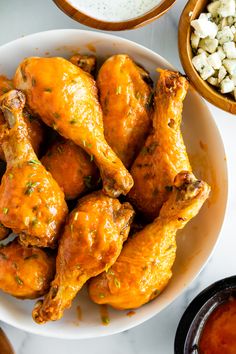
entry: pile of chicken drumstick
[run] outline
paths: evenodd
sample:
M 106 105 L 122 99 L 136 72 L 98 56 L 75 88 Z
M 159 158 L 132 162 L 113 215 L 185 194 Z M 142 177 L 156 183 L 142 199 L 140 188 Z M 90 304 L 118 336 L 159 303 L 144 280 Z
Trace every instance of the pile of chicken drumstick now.
M 188 80 L 177 72 L 159 69 L 159 77 L 154 91 L 149 74 L 126 54 L 115 55 L 107 59 L 99 69 L 95 79 L 96 57 L 76 54 L 69 60 L 57 57 L 29 57 L 19 64 L 12 81 L 0 76 L 0 158 L 6 161 L 6 170 L 1 179 L 0 192 L 0 239 L 4 241 L 0 249 L 0 289 L 20 299 L 32 299 L 44 296 L 43 300 L 38 300 L 33 310 L 33 319 L 39 324 L 60 319 L 87 280 L 89 296 L 96 304 L 108 304 L 117 309 L 133 309 L 145 304 L 160 294 L 166 286 L 172 275 L 171 269 L 176 256 L 176 233 L 195 217 L 210 193 L 210 188 L 206 182 L 198 180 L 193 174 L 180 130 L 183 104 L 188 88 Z M 12 231 L 16 236 L 14 241 L 4 242 Z M 135 228 L 134 213 L 140 225 Z

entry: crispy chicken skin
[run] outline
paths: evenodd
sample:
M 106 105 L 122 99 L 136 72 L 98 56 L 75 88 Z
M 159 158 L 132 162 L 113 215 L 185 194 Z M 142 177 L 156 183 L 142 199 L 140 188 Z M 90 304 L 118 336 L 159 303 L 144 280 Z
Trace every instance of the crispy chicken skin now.
M 42 296 L 48 291 L 50 284 L 55 272 L 55 257 L 36 247 L 30 247 L 28 248 L 18 243 L 16 239 L 14 241 L 0 248 L 0 289 L 5 292 L 13 296 L 24 299 L 33 299 Z
M 96 74 L 95 73 L 97 61 L 95 56 L 93 55 L 82 55 L 78 53 L 78 54 L 73 55 L 70 59 L 70 62 L 79 67 L 86 72 L 92 75 Z
M 174 178 L 180 172 L 184 170 L 191 171 L 191 168 L 181 133 L 180 127 L 182 116 L 183 101 L 186 95 L 188 87 L 188 83 L 186 79 L 178 73 L 166 70 L 159 70 L 160 74 L 155 93 L 153 124 L 153 128 L 137 158 L 131 168 L 131 173 L 134 180 L 134 186 L 129 194 L 129 200 L 145 215 L 147 219 L 152 220 L 157 216 L 163 204 L 167 199 L 169 194 L 169 187 L 173 185 Z
M 99 71 L 97 81 L 100 97 L 100 101 L 103 112 L 104 132 L 105 137 L 108 143 L 127 168 L 131 165 L 144 143 L 151 126 L 151 101 L 152 93 L 151 80 L 147 72 L 134 63 L 134 61 L 127 55 L 120 54 L 113 56 L 106 60 Z
M 175 259 L 176 251 L 176 241 L 175 239 L 177 230 L 182 229 L 192 218 L 196 216 L 210 192 L 210 188 L 205 182 L 199 181 L 190 173 L 183 172 L 177 175 L 173 189 L 168 196 L 168 200 L 164 204 L 158 217 L 141 231 L 137 233 L 125 243 L 121 253 L 116 262 L 108 271 L 91 280 L 89 287 L 89 294 L 92 300 L 99 304 L 108 304 L 117 309 L 125 309 L 136 308 L 146 303 L 156 297 L 166 286 L 172 275 L 171 269 Z
M 82 149 L 70 140 L 62 138 L 55 141 L 41 160 L 42 163 L 57 182 L 63 191 L 67 200 L 78 198 L 82 194 L 94 187 L 98 184 L 99 176 L 98 170 L 94 162 L 92 161 L 90 156 Z
M 29 139 L 36 154 L 37 156 L 39 153 L 41 144 L 43 140 L 44 136 L 44 128 L 42 124 L 36 117 L 31 114 L 25 109 L 24 109 L 23 113 L 25 121 L 26 122 Z M 7 79 L 5 76 L 0 76 L 0 95 L 1 95 L 13 89 L 13 84 L 12 80 Z M 5 157 L 2 149 L 0 145 L 0 159 L 5 160 Z M 4 118 L 0 117 L 0 122 Z M 0 112 L 0 116 L 2 115 L 2 112 Z
M 38 302 L 33 311 L 33 318 L 38 323 L 44 323 L 50 320 L 57 320 L 61 318 L 65 309 L 69 308 L 73 299 L 88 279 L 99 274 L 110 267 L 114 263 L 121 251 L 123 243 L 127 238 L 134 212 L 130 204 L 128 203 L 121 204 L 118 199 L 114 199 L 104 195 L 101 191 L 86 196 L 79 201 L 77 206 L 71 213 L 66 224 L 64 232 L 60 240 L 56 264 L 56 274 L 55 278 L 51 284 L 51 287 L 43 302 Z
M 89 156 L 83 149 L 70 140 L 62 138 L 58 138 L 50 147 L 45 155 L 41 160 L 42 163 L 52 175 L 64 192 L 66 200 L 74 199 L 77 198 L 97 185 L 99 178 L 98 170 L 93 160 L 93 156 Z M 93 55 L 87 55 L 75 54 L 70 58 L 70 62 L 87 72 L 93 75 L 96 68 L 96 57 Z
M 40 156 L 41 150 L 41 146 L 44 140 L 45 136 L 45 127 L 42 121 L 36 116 L 30 113 L 29 113 L 27 109 L 23 109 L 23 116 L 25 121 L 28 134 L 28 137 L 34 151 L 37 156 Z
M 122 194 L 127 194 L 133 185 L 133 181 L 131 176 L 122 163 L 109 146 L 105 140 L 103 132 L 103 122 L 102 111 L 98 101 L 97 94 L 96 83 L 90 75 L 68 61 L 62 58 L 42 58 L 35 57 L 26 59 L 19 65 L 14 78 L 14 86 L 24 91 L 27 97 L 27 102 L 32 111 L 40 116 L 45 123 L 57 130 L 59 134 L 73 141 L 84 149 L 89 155 L 93 155 L 95 162 L 99 168 L 103 182 L 103 189 L 106 194 L 112 197 L 116 197 Z
M 0 220 L 3 225 L 11 229 L 18 234 L 22 243 L 26 245 L 34 245 L 42 247 L 54 247 L 61 228 L 67 214 L 67 206 L 65 201 L 63 192 L 51 175 L 38 160 L 29 141 L 25 122 L 22 115 L 22 111 L 25 103 L 25 96 L 19 91 L 13 90 L 0 97 L 0 107 L 4 114 L 5 122 L 0 125 L 0 139 L 7 163 L 7 169 L 2 179 L 0 190 Z

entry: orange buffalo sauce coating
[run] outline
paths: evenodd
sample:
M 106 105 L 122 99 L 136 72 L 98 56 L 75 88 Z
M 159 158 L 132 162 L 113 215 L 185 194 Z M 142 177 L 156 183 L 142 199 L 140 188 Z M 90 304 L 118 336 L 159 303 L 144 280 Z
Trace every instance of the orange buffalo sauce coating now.
M 236 354 L 236 299 L 230 299 L 230 300 L 220 305 L 210 316 L 203 330 L 200 340 L 200 344 L 199 346 L 200 350 L 200 354 Z

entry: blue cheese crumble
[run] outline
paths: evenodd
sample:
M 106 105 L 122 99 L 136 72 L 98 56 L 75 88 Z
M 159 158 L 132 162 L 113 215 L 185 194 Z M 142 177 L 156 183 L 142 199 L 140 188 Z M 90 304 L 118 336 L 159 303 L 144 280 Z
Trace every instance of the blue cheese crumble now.
M 199 18 L 190 22 L 193 29 L 191 36 L 191 45 L 194 55 L 192 59 L 193 65 L 204 81 L 206 81 L 217 89 L 223 94 L 232 94 L 236 101 L 236 0 L 216 0 L 210 2 L 207 7 L 207 12 L 200 14 Z

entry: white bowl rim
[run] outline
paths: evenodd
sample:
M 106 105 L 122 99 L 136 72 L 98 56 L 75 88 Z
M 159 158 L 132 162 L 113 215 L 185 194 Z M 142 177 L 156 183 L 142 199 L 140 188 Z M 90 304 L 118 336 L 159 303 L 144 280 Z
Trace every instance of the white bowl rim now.
M 155 313 L 148 313 L 139 320 L 131 320 L 128 325 L 117 325 L 117 327 L 113 329 L 106 327 L 107 331 L 103 333 L 87 333 L 80 337 L 78 329 L 78 336 L 67 334 L 69 333 L 64 334 L 63 337 L 59 337 L 56 330 L 51 329 L 47 332 L 46 327 L 43 333 L 36 329 L 37 327 L 25 325 L 21 325 L 15 321 L 7 319 L 7 320 L 0 318 L 0 320 L 7 324 L 24 331 L 46 337 L 64 339 L 83 339 L 103 337 L 110 335 L 117 334 L 135 327 L 152 318 L 175 301 L 192 284 L 202 271 L 212 256 L 216 248 L 221 236 L 221 231 L 225 220 L 225 216 L 228 205 L 228 172 L 227 161 L 225 161 L 225 171 L 224 171 L 227 182 L 225 189 L 225 201 L 222 213 L 222 221 L 218 232 L 218 236 L 212 249 L 200 268 L 189 282 L 178 291 L 173 298 L 169 300 Z M 20 42 L 24 42 L 25 40 L 32 39 L 50 34 L 63 33 L 84 34 L 93 35 L 94 39 L 109 39 L 114 41 L 118 41 L 125 44 L 129 44 L 141 50 L 144 54 L 148 54 L 165 63 L 165 65 L 172 69 L 176 70 L 176 68 L 160 55 L 149 49 L 135 42 L 118 36 L 92 30 L 70 29 L 54 29 L 56 30 L 41 31 L 24 36 L 4 44 L 0 46 L 0 50 L 8 47 Z M 218 134 L 219 142 L 221 144 L 222 152 L 225 152 L 223 141 L 217 125 L 206 103 L 200 95 L 194 90 L 194 93 L 198 98 L 202 105 L 208 112 L 209 116 L 213 123 Z

